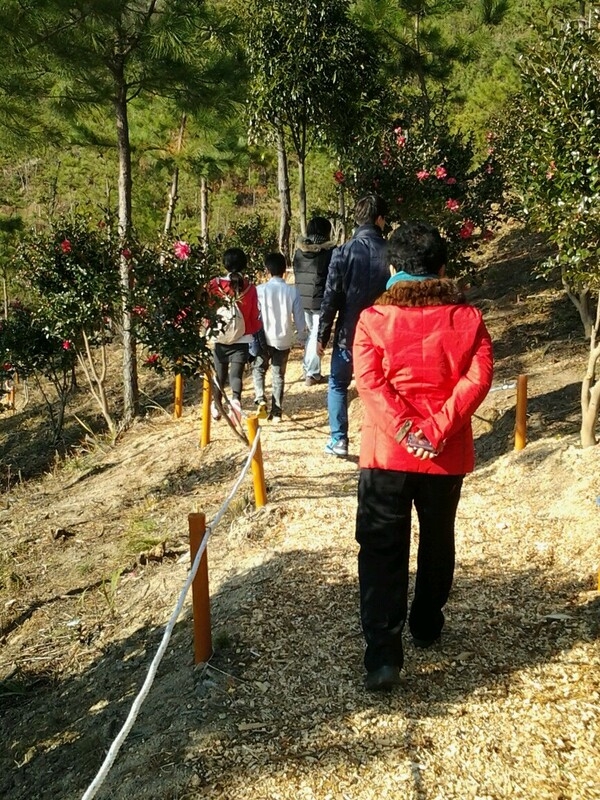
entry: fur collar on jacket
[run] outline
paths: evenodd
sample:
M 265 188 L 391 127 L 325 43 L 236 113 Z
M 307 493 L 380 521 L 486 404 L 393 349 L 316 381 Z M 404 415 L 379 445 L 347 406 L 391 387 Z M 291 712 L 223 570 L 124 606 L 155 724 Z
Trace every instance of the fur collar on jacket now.
M 398 282 L 385 292 L 375 301 L 374 305 L 392 305 L 408 307 L 415 307 L 466 304 L 466 298 L 458 289 L 452 280 L 443 278 L 416 282 Z
M 328 241 L 316 244 L 306 237 L 299 236 L 296 241 L 296 248 L 304 252 L 308 252 L 317 253 L 323 250 L 328 250 L 335 247 L 336 243 L 332 241 Z

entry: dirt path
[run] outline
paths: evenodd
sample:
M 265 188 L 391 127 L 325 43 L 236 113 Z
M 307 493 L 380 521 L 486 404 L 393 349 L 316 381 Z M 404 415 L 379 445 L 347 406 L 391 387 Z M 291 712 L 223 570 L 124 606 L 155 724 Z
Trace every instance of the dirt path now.
M 458 566 L 442 642 L 427 651 L 415 651 L 407 637 L 402 688 L 385 697 L 364 693 L 353 526 L 358 472 L 355 460 L 339 460 L 322 454 L 326 438 L 325 387 L 304 388 L 297 352 L 292 360 L 285 421 L 279 426 L 264 425 L 263 443 L 269 502 L 263 510 L 252 510 L 250 480 L 215 534 L 209 550 L 215 655 L 208 667 L 193 667 L 189 604 L 176 630 L 149 697 L 98 798 L 170 800 L 189 798 L 360 800 L 404 797 L 408 800 L 590 800 L 600 797 L 600 597 L 595 588 L 600 559 L 597 448 L 582 452 L 564 404 L 581 368 L 571 351 L 545 350 L 543 341 L 536 348 L 513 350 L 499 357 L 498 382 L 526 366 L 530 374 L 530 445 L 520 454 L 510 452 L 514 391 L 492 392 L 477 416 L 479 469 L 466 480 L 458 518 Z M 0 796 L 8 800 L 79 799 L 95 774 L 140 687 L 186 575 L 186 514 L 199 508 L 212 517 L 244 462 L 244 449 L 222 423 L 213 429 L 213 443 L 199 453 L 197 409 L 189 408 L 179 423 L 159 416 L 135 427 L 116 451 L 92 452 L 77 464 L 12 495 L 0 517 L 4 563 L 2 601 Z M 537 324 L 513 303 L 490 302 L 488 313 L 500 351 L 519 324 Z M 163 541 L 161 560 L 140 565 L 139 548 L 150 554 L 155 540 Z M 357 455 L 360 408 L 353 402 L 351 455 Z

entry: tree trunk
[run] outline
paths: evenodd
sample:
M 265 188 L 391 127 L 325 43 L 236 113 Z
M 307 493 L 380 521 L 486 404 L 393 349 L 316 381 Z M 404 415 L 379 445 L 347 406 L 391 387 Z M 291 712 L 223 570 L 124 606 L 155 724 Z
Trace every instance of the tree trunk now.
M 278 178 L 278 187 L 280 202 L 280 215 L 279 246 L 281 253 L 286 257 L 286 263 L 290 264 L 290 244 L 291 222 L 291 202 L 288 166 L 283 129 L 278 126 L 277 131 Z
M 200 223 L 201 237 L 204 245 L 208 245 L 209 235 L 208 221 L 209 209 L 208 181 L 206 177 L 202 175 L 200 185 Z
M 178 198 L 179 167 L 176 162 L 173 172 L 166 217 L 165 221 L 164 232 L 165 237 L 168 236 L 171 230 L 176 205 Z M 183 139 L 186 123 L 186 116 L 184 113 L 182 116 L 177 144 L 176 153 L 178 156 L 181 151 L 183 143 Z
M 298 185 L 299 207 L 300 228 L 303 237 L 305 237 L 307 233 L 307 201 L 306 194 L 305 171 L 305 160 L 298 158 Z
M 120 262 L 120 274 L 122 295 L 123 363 L 123 423 L 127 426 L 139 412 L 139 398 L 136 349 L 136 342 L 131 311 L 131 303 L 132 277 L 129 260 L 121 255 Z M 118 83 L 115 104 L 119 169 L 118 186 L 118 207 L 119 235 L 122 245 L 126 245 L 132 226 L 132 193 L 131 154 L 129 134 L 127 100 L 127 89 L 122 69 Z
M 593 319 L 591 305 L 590 291 L 586 289 L 576 292 L 572 291 L 563 278 L 563 285 L 568 297 L 575 306 L 578 312 L 583 325 L 585 335 L 589 340 L 592 335 L 593 329 Z
M 346 240 L 347 232 L 346 226 L 347 222 L 346 217 L 345 190 L 343 184 L 338 184 L 338 208 L 341 227 L 339 233 L 338 238 L 336 238 L 336 244 L 344 244 Z

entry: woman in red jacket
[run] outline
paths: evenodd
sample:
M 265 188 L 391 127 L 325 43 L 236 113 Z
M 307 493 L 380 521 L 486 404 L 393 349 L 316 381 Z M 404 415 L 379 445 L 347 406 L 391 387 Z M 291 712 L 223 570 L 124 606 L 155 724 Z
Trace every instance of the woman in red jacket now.
M 418 564 L 414 597 L 407 620 L 416 647 L 428 647 L 439 638 L 444 622 L 443 608 L 449 596 L 455 567 L 454 523 L 464 475 L 474 469 L 474 450 L 470 417 L 486 396 L 492 380 L 492 344 L 479 310 L 469 305 L 453 283 L 444 277 L 447 254 L 446 243 L 435 228 L 423 222 L 405 222 L 389 239 L 388 260 L 392 276 L 383 295 L 359 316 L 353 350 L 356 384 L 365 409 L 361 440 L 356 538 L 360 546 L 358 558 L 362 624 L 366 642 L 367 689 L 386 690 L 397 684 L 403 663 L 402 632 L 406 619 L 412 504 L 419 518 Z

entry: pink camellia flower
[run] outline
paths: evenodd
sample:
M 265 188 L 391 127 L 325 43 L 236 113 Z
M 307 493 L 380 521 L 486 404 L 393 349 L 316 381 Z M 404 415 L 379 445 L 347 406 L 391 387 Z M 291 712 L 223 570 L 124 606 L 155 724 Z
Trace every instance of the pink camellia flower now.
M 191 253 L 191 248 L 189 244 L 184 241 L 180 240 L 174 243 L 174 253 L 176 257 L 180 260 L 184 260 L 188 259 Z
M 450 211 L 455 212 L 460 208 L 460 202 L 454 199 L 450 199 L 446 201 L 446 206 Z
M 423 182 L 424 181 L 430 177 L 430 173 L 426 170 L 421 170 L 416 173 L 416 177 L 417 177 L 419 181 Z
M 186 308 L 181 310 L 174 318 L 174 324 L 176 327 L 180 327 L 182 323 L 188 315 L 189 309 L 190 308 Z
M 62 349 L 68 351 L 72 349 L 72 343 L 68 340 L 64 340 L 62 343 Z
M 455 185 L 457 182 L 456 178 L 452 177 L 448 177 L 445 182 L 448 185 Z
M 402 127 L 395 127 L 394 132 L 396 139 L 396 143 L 398 147 L 403 148 L 405 145 L 407 140 L 405 135 L 402 132 Z
M 340 170 L 336 170 L 333 174 L 334 179 L 337 184 L 343 184 L 345 181 L 345 177 L 344 173 Z
M 437 167 L 435 171 L 435 175 L 437 179 L 442 180 L 446 178 L 447 176 L 447 171 L 445 167 L 441 165 Z
M 471 220 L 466 220 L 460 229 L 459 234 L 460 238 L 464 239 L 468 239 L 472 237 L 475 226 L 474 222 Z
M 121 255 L 127 260 L 130 260 L 132 257 L 132 252 L 129 248 L 125 248 L 121 251 Z
M 66 239 L 61 242 L 60 246 L 63 253 L 67 254 L 71 252 L 72 248 L 70 241 Z
M 159 355 L 157 354 L 151 354 L 145 361 L 144 363 L 149 366 L 151 366 L 157 364 L 159 360 Z

